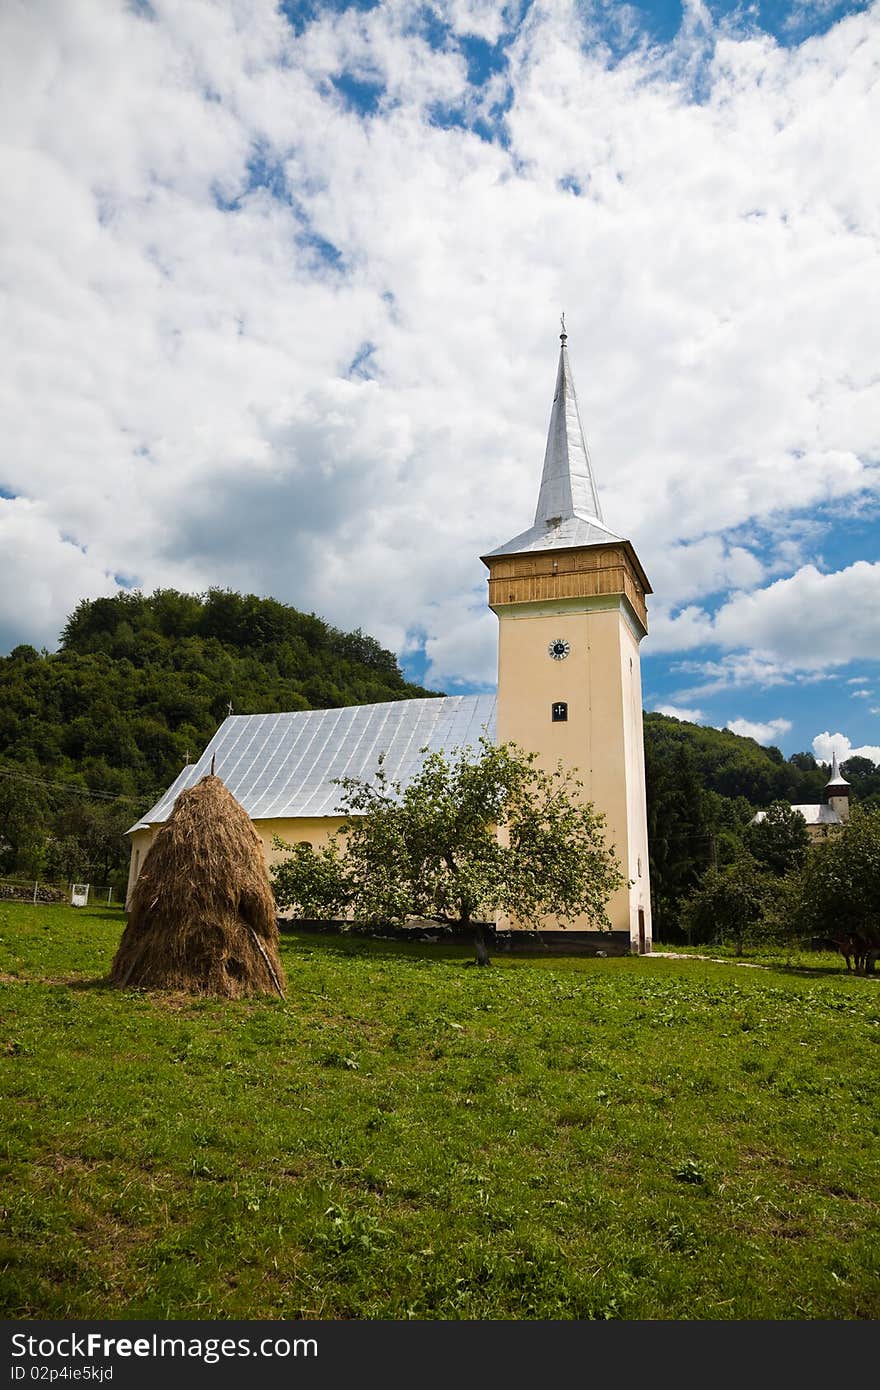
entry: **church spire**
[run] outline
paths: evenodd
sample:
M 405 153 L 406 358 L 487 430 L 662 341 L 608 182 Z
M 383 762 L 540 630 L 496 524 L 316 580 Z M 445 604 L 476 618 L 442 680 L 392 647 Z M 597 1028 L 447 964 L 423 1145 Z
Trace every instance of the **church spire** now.
M 825 787 L 825 798 L 832 811 L 836 813 L 837 818 L 840 823 L 846 823 L 849 818 L 849 802 L 851 787 L 841 773 L 836 749 L 832 754 L 831 775 Z
M 620 542 L 622 538 L 613 533 L 604 522 L 591 462 L 584 435 L 567 350 L 567 335 L 563 316 L 559 360 L 542 475 L 534 523 L 529 529 L 491 552 L 492 556 L 565 548 L 569 549 Z
M 584 435 L 567 349 L 567 335 L 563 315 L 558 368 L 535 521 L 536 525 L 552 523 L 577 516 L 604 524 L 590 458 Z
M 831 788 L 839 789 L 846 788 L 846 793 L 836 789 L 835 794 L 840 795 L 849 795 L 848 789 L 850 785 L 842 775 L 840 771 L 838 758 L 836 750 L 832 750 L 832 756 L 831 773 L 826 788 L 826 793 Z

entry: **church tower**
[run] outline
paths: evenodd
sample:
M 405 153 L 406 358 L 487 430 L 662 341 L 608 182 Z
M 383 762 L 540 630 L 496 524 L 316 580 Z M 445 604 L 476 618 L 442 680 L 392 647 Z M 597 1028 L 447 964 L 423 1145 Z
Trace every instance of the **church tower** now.
M 843 777 L 840 771 L 836 751 L 832 751 L 832 759 L 831 774 L 824 790 L 827 803 L 836 814 L 840 823 L 844 824 L 848 821 L 850 808 L 849 801 L 851 786 Z
M 533 526 L 482 558 L 489 570 L 489 604 L 499 619 L 497 742 L 511 741 L 536 754 L 549 771 L 559 762 L 578 773 L 586 795 L 605 816 L 606 840 L 614 849 L 628 883 L 607 904 L 613 930 L 629 939 L 632 951 L 650 950 L 651 924 L 639 644 L 647 632 L 646 594 L 652 591 L 631 542 L 610 532 L 603 518 L 572 379 L 563 324 L 558 370 L 537 507 Z M 580 919 L 571 925 L 583 931 L 590 924 Z

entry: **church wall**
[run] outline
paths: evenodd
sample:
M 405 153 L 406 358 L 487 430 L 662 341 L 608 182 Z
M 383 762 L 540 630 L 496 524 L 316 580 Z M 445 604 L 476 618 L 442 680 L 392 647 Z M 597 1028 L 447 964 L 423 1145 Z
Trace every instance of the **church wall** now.
M 147 853 L 155 836 L 155 827 L 150 827 L 133 833 L 130 837 L 130 862 L 125 904 L 126 912 L 129 908 L 132 892 Z
M 262 841 L 268 867 L 282 860 L 285 856 L 284 851 L 279 851 L 272 845 L 275 836 L 292 845 L 306 841 L 315 849 L 321 848 L 329 842 L 331 836 L 343 823 L 343 817 L 306 818 L 281 818 L 270 820 L 259 820 L 252 822 Z
M 316 849 L 328 844 L 331 835 L 343 824 L 343 817 L 310 818 L 294 817 L 251 822 L 261 839 L 268 868 L 284 858 L 284 852 L 274 848 L 273 841 L 275 836 L 293 845 L 306 840 Z M 126 904 L 128 910 L 133 888 L 158 829 L 158 825 L 134 832 L 131 836 L 131 852 Z
M 808 823 L 806 829 L 811 842 L 822 842 L 838 832 L 841 827 L 840 825 L 830 824 L 823 822 L 812 824 Z
M 558 761 L 577 772 L 584 785 L 584 796 L 606 815 L 606 841 L 613 846 L 624 873 L 638 881 L 638 859 L 642 857 L 642 893 L 649 928 L 646 833 L 644 829 L 644 774 L 641 753 L 641 692 L 638 674 L 638 645 L 620 598 L 610 597 L 603 606 L 551 603 L 543 613 L 540 604 L 505 605 L 499 609 L 498 743 L 510 741 L 538 754 L 542 767 L 553 771 Z M 625 931 L 637 941 L 639 888 L 626 886 L 613 895 L 608 909 L 613 929 Z M 548 654 L 549 643 L 559 637 L 570 644 L 570 653 L 563 661 L 554 661 Z M 568 720 L 554 723 L 551 717 L 552 704 L 561 701 L 568 705 Z M 583 917 L 568 925 L 578 930 L 589 929 Z M 547 919 L 546 930 L 556 926 L 555 919 Z
M 644 749 L 642 689 L 638 640 L 627 625 L 621 623 L 621 684 L 623 692 L 623 726 L 625 750 L 625 775 L 627 792 L 628 860 L 622 867 L 630 882 L 629 895 L 629 929 L 634 948 L 639 947 L 639 914 L 641 910 L 646 949 L 650 949 L 652 938 Z

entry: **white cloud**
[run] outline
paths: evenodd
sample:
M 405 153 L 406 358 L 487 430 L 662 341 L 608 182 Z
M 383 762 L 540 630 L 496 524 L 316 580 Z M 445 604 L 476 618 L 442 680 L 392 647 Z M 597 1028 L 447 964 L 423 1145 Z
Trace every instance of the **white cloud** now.
M 494 614 L 482 605 L 474 609 L 472 596 L 456 595 L 441 608 L 429 609 L 426 618 L 425 649 L 429 664 L 426 679 L 431 688 L 449 688 L 453 694 L 455 684 L 460 682 L 484 685 L 494 685 L 497 674 L 497 620 Z
M 671 704 L 654 705 L 655 712 L 687 722 L 698 723 L 703 721 L 704 717 L 703 711 L 699 709 L 681 707 Z
M 751 738 L 761 744 L 766 745 L 774 743 L 792 729 L 792 722 L 784 718 L 779 718 L 765 722 L 755 722 L 740 718 L 726 722 L 726 728 L 731 731 L 741 736 Z
M 534 507 L 555 365 L 555 306 L 568 309 L 571 353 L 609 524 L 632 535 L 656 589 L 649 651 L 744 648 L 763 670 L 791 671 L 803 657 L 831 664 L 877 648 L 877 565 L 825 575 L 809 564 L 816 538 L 786 535 L 785 514 L 832 501 L 852 507 L 876 479 L 878 401 L 871 294 L 878 245 L 877 150 L 863 136 L 876 123 L 873 60 L 879 12 L 855 15 L 797 49 L 713 29 L 707 9 L 694 4 L 673 47 L 643 46 L 617 65 L 567 2 L 530 7 L 510 51 L 509 71 L 477 93 L 455 34 L 494 40 L 519 24 L 519 7 L 449 0 L 441 14 L 453 27 L 441 53 L 430 47 L 407 0 L 362 11 L 322 12 L 295 38 L 274 0 L 186 4 L 154 0 L 151 21 L 120 0 L 32 0 L 0 14 L 2 210 L 8 286 L 0 487 L 22 496 L 0 564 L 8 639 L 50 640 L 78 598 L 114 590 L 113 574 L 198 590 L 212 583 L 248 586 L 372 632 L 395 647 L 424 632 L 436 681 L 494 679 L 494 620 L 474 598 L 485 578 L 477 556 L 526 526 Z M 430 116 L 436 106 L 484 115 L 510 82 L 506 148 Z M 341 75 L 377 85 L 376 113 L 368 119 L 345 107 Z M 771 553 L 751 538 L 757 523 L 776 526 Z M 713 617 L 705 597 L 735 591 Z M 781 564 L 799 572 L 769 586 Z
M 644 647 L 645 654 L 653 654 L 691 650 L 713 643 L 713 628 L 711 616 L 697 605 L 689 604 L 674 615 L 669 612 L 669 605 L 656 602 L 649 610 L 649 634 Z
M 676 692 L 677 699 L 693 699 L 715 694 L 728 689 L 756 687 L 763 689 L 790 685 L 795 682 L 801 685 L 818 682 L 824 679 L 823 672 L 805 672 L 795 663 L 783 663 L 755 652 L 732 653 L 720 660 L 684 661 L 676 663 L 673 669 L 676 673 L 687 674 L 697 679 Z
M 851 698 L 870 698 L 873 692 L 866 689 L 859 689 L 851 692 Z
M 832 734 L 826 731 L 815 736 L 812 742 L 814 754 L 818 761 L 830 764 L 833 752 L 837 753 L 838 761 L 841 763 L 854 756 L 865 757 L 876 763 L 880 763 L 880 745 L 865 745 L 854 747 L 848 737 L 839 732 Z
M 711 644 L 730 649 L 749 649 L 753 661 L 780 664 L 794 670 L 819 670 L 863 658 L 866 652 L 880 651 L 880 564 L 860 560 L 842 570 L 825 574 L 812 565 L 804 565 L 795 574 L 749 592 L 739 592 L 723 603 L 714 615 L 692 604 L 673 616 L 662 612 L 652 623 L 651 651 L 685 650 Z M 804 633 L 809 632 L 810 642 L 804 642 Z
M 0 497 L 0 554 L 9 571 L 19 576 L 18 582 L 0 586 L 0 650 L 9 650 L 20 642 L 54 649 L 64 619 L 78 599 L 108 596 L 117 590 L 113 576 L 101 568 L 72 536 L 63 536 L 48 516 L 45 506 L 21 499 L 7 500 Z
M 499 4 L 497 0 L 445 0 L 439 7 L 456 33 L 464 35 L 473 35 L 494 44 L 505 30 L 505 5 Z
M 814 566 L 805 566 L 794 575 L 750 594 L 738 594 L 720 609 L 713 624 L 714 635 L 725 647 L 748 646 L 797 663 L 805 669 L 816 669 L 857 659 L 867 652 L 880 651 L 880 562 L 857 561 L 846 569 L 822 575 Z M 809 632 L 809 644 L 804 642 L 804 634 Z
M 790 11 L 783 20 L 783 27 L 790 30 L 796 30 L 815 16 L 823 16 L 833 11 L 839 0 L 795 0 Z
M 759 583 L 768 571 L 765 563 L 744 546 L 727 544 L 721 536 L 706 536 L 699 540 L 662 547 L 652 559 L 651 583 L 659 595 L 674 593 L 679 603 L 690 597 L 735 588 L 750 588 Z M 652 607 L 652 631 L 662 610 Z

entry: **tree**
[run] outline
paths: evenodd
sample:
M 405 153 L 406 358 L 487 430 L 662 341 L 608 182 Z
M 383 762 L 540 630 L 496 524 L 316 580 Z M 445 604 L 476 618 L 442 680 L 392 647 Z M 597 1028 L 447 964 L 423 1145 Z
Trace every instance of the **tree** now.
M 604 843 L 604 818 L 580 797 L 581 783 L 560 768 L 550 774 L 536 766 L 536 757 L 510 745 L 496 746 L 484 737 L 476 758 L 467 751 L 450 756 L 427 750 L 417 776 L 405 787 L 389 778 L 381 765 L 372 782 L 343 778 L 340 810 L 348 817 L 325 859 L 303 852 L 272 871 L 279 905 L 316 903 L 315 884 L 321 877 L 334 882 L 330 855 L 336 857 L 352 917 L 367 924 L 401 924 L 410 916 L 428 917 L 473 930 L 478 962 L 488 964 L 484 922 L 495 913 L 509 914 L 524 926 L 536 926 L 542 917 L 555 916 L 561 925 L 582 914 L 598 929 L 610 929 L 606 908 L 611 894 L 625 883 L 612 849 Z
M 767 894 L 761 920 L 756 929 L 762 940 L 784 945 L 792 949 L 801 945 L 803 936 L 803 883 L 801 870 L 795 870 L 781 878 L 765 873 L 765 883 Z
M 877 773 L 878 769 L 872 760 L 860 755 L 853 755 L 842 764 L 841 771 L 846 778 L 853 783 L 860 781 L 865 778 L 872 777 Z
M 789 763 L 800 771 L 810 772 L 814 772 L 818 770 L 818 763 L 813 753 L 808 751 L 803 751 L 792 754 L 789 758 Z
M 682 901 L 698 884 L 709 865 L 731 857 L 739 850 L 742 822 L 750 817 L 751 809 L 744 800 L 734 801 L 706 788 L 693 750 L 686 744 L 677 744 L 668 759 L 659 754 L 654 740 L 646 736 L 645 748 L 648 833 L 653 914 L 655 934 L 665 940 L 675 938 Z
M 760 821 L 755 821 L 748 826 L 745 836 L 746 846 L 759 864 L 780 876 L 802 867 L 805 861 L 810 842 L 804 815 L 783 801 L 774 801 Z
M 0 874 L 15 872 L 34 874 L 41 872 L 44 833 L 42 828 L 47 816 L 46 794 L 34 776 L 32 767 L 26 772 L 0 764 Z
M 69 882 L 80 878 L 88 872 L 84 849 L 75 835 L 68 834 L 48 839 L 45 849 L 45 873 L 50 880 L 64 880 Z
M 21 645 L 8 657 L 0 656 L 0 759 L 16 768 L 33 763 L 36 776 L 62 783 L 100 761 L 129 776 L 129 787 L 148 804 L 176 776 L 185 757 L 203 749 L 232 702 L 236 712 L 281 711 L 429 696 L 433 693 L 405 681 L 394 656 L 362 632 L 347 634 L 274 600 L 216 590 L 204 595 L 190 595 L 167 589 L 149 595 L 127 591 L 110 598 L 81 601 L 65 624 L 60 651 L 49 655 Z M 60 834 L 47 822 L 40 829 Z
M 292 845 L 275 836 L 272 841 L 276 850 L 288 853 L 288 858 L 272 867 L 270 871 L 276 903 L 280 906 L 292 909 L 298 918 L 310 920 L 332 919 L 342 916 L 350 905 L 351 893 L 339 849 L 338 837 L 334 836 L 329 844 L 316 850 L 307 841 Z
M 867 973 L 872 970 L 880 947 L 880 810 L 854 807 L 849 820 L 833 837 L 813 847 L 808 857 L 803 880 L 802 908 L 804 929 L 834 941 L 846 957 L 855 956 L 857 973 Z
M 127 802 L 90 801 L 86 799 L 68 798 L 65 809 L 55 817 L 54 825 L 57 842 L 51 853 L 47 850 L 47 864 L 58 865 L 57 876 L 71 878 L 83 874 L 90 877 L 92 883 L 107 884 L 113 877 L 121 874 L 128 857 L 129 847 L 124 837 L 126 829 L 132 822 L 132 808 Z M 75 855 L 68 841 L 78 848 Z M 69 867 L 61 867 L 65 861 Z
M 716 942 L 720 943 L 735 942 L 737 955 L 741 955 L 745 943 L 757 933 L 768 905 L 769 885 L 754 859 L 745 851 L 733 862 L 722 869 L 711 868 L 682 907 L 682 921 L 689 943 Z
M 846 760 L 840 769 L 844 777 L 851 783 L 853 799 L 863 805 L 872 806 L 880 806 L 880 765 L 865 757 L 855 755 Z
M 677 748 L 686 746 L 695 760 L 702 786 L 726 797 L 744 796 L 755 809 L 777 798 L 806 803 L 820 800 L 827 777 L 808 754 L 806 763 L 799 754 L 787 762 L 781 761 L 777 750 L 772 751 L 747 738 L 728 731 L 686 723 L 657 713 L 647 713 L 644 720 L 645 744 L 652 744 L 658 760 L 672 772 Z

